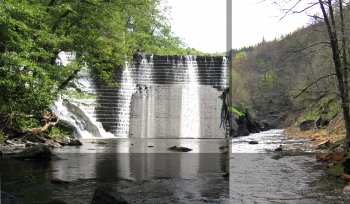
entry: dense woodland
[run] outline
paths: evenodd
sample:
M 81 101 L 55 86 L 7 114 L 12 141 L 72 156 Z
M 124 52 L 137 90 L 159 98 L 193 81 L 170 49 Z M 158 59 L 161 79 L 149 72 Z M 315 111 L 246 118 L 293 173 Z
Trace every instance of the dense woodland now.
M 320 1 L 309 5 L 320 7 L 322 2 L 325 13 L 320 13 L 310 16 L 310 22 L 307 26 L 268 42 L 263 39 L 258 44 L 233 51 L 233 69 L 231 73 L 233 94 L 232 100 L 236 103 L 241 103 L 256 110 L 258 114 L 277 126 L 282 127 L 291 126 L 303 112 L 307 112 L 311 108 L 319 107 L 318 113 L 309 113 L 303 116 L 305 120 L 314 117 L 315 120 L 322 118 L 322 115 L 327 115 L 327 108 L 332 107 L 332 112 L 341 113 L 342 105 L 342 96 L 339 85 L 339 80 L 345 84 L 344 89 L 348 94 L 347 76 L 348 70 L 349 31 L 350 27 L 350 8 L 348 2 L 336 1 Z M 291 1 L 276 1 L 286 13 L 298 13 L 291 7 L 287 7 L 285 3 Z M 335 66 L 339 66 L 342 75 L 339 79 Z M 333 44 L 338 45 L 337 50 L 333 54 Z M 288 122 L 283 123 L 290 116 L 295 117 Z M 333 115 L 329 120 L 335 119 Z M 349 95 L 344 95 L 346 100 Z M 318 104 L 321 100 L 323 104 Z M 338 59 L 338 65 L 335 64 Z
M 186 49 L 182 39 L 173 35 L 169 22 L 168 15 L 169 9 L 165 0 L 125 0 L 121 1 L 89 0 L 8 0 L 0 2 L 0 113 L 0 138 L 8 131 L 13 131 L 18 133 L 39 132 L 48 130 L 57 118 L 49 109 L 50 104 L 60 95 L 64 94 L 69 95 L 73 94 L 77 97 L 86 95 L 77 89 L 72 81 L 83 68 L 87 67 L 89 72 L 96 78 L 112 85 L 117 86 L 112 79 L 117 69 L 123 69 L 125 61 L 131 61 L 133 54 L 137 51 L 159 54 L 202 54 L 191 47 Z M 59 51 L 72 51 L 76 52 L 75 61 L 67 66 L 61 66 L 58 56 Z

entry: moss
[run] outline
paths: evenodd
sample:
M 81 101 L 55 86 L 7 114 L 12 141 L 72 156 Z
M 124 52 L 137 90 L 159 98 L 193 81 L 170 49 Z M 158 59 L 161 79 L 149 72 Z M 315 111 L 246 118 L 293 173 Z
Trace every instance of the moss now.
M 338 162 L 334 163 L 334 165 L 332 165 L 328 168 L 326 169 L 326 173 L 329 175 L 338 176 L 336 177 L 342 176 L 340 175 L 344 172 L 344 168 L 341 161 L 336 161 Z

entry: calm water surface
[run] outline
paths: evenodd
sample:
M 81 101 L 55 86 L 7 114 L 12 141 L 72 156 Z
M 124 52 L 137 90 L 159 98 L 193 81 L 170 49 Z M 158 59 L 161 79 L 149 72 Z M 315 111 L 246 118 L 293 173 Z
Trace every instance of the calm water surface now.
M 84 145 L 80 147 L 64 147 L 53 151 L 61 160 L 45 162 L 27 161 L 19 161 L 5 157 L 0 159 L 1 167 L 1 186 L 3 190 L 20 198 L 26 202 L 39 201 L 43 202 L 56 197 L 69 203 L 89 203 L 97 186 L 106 183 L 116 188 L 124 198 L 131 202 L 148 203 L 203 203 L 207 201 L 229 203 L 229 182 L 222 177 L 226 170 L 224 155 L 220 153 L 219 147 L 228 145 L 228 140 L 222 139 L 110 139 L 102 141 L 107 144 L 94 144 L 82 139 Z M 181 146 L 193 149 L 193 151 L 186 153 L 171 152 L 166 149 L 172 146 Z M 69 184 L 52 184 L 51 179 L 59 179 L 73 182 Z

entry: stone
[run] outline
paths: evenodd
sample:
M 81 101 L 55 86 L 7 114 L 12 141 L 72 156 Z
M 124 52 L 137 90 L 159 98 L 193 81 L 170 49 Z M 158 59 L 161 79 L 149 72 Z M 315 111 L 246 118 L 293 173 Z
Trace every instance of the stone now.
M 345 173 L 350 174 L 350 158 L 347 158 L 342 164 L 344 167 L 344 171 Z
M 252 144 L 258 144 L 258 141 L 250 141 L 247 143 Z
M 299 125 L 300 131 L 307 131 L 315 128 L 315 121 L 313 120 L 308 120 L 304 121 Z
M 117 192 L 111 187 L 107 185 L 102 185 L 95 190 L 92 200 L 91 204 L 114 204 L 128 204 L 128 202 Z
M 173 146 L 169 148 L 166 150 L 181 152 L 187 152 L 192 151 L 192 149 L 184 147 L 181 147 Z
M 343 190 L 343 194 L 350 195 L 350 185 L 347 185 Z
M 0 157 L 3 156 L 3 153 L 0 149 Z
M 1 191 L 1 201 L 0 203 L 3 204 L 26 204 L 23 201 L 18 198 L 7 193 L 3 191 Z
M 83 144 L 78 140 L 70 140 L 68 144 L 70 146 L 82 146 Z
M 250 135 L 250 133 L 246 126 L 244 125 L 240 125 L 239 124 L 238 129 L 236 136 L 246 136 Z
M 280 145 L 279 147 L 274 150 L 277 151 L 282 151 L 283 150 L 282 147 L 284 146 Z
M 20 159 L 34 159 L 47 160 L 51 159 L 52 155 L 52 153 L 48 147 L 42 144 L 40 144 L 35 146 L 34 146 L 24 150 L 13 156 L 13 158 Z

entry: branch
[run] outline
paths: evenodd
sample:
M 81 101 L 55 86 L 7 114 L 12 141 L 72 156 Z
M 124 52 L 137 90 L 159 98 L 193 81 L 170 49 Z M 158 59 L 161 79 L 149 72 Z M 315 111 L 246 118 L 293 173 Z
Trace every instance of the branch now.
M 300 93 L 293 97 L 295 99 L 298 97 L 310 87 L 314 84 L 318 82 L 320 80 L 327 77 L 337 75 L 334 73 L 332 74 L 326 75 L 319 78 L 307 86 L 306 88 L 302 89 L 302 91 Z
M 299 52 L 312 47 L 320 44 L 328 44 L 329 46 L 330 42 L 319 42 L 314 44 L 313 44 L 309 46 L 303 48 L 299 50 L 294 50 L 290 52 Z

